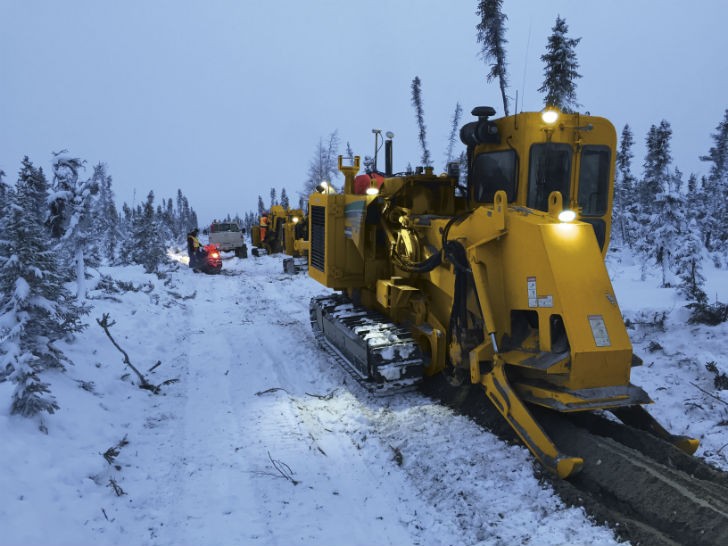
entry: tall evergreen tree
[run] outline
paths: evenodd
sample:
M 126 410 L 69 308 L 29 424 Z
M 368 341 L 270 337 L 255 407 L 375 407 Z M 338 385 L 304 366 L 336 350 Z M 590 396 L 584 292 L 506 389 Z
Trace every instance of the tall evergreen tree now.
M 451 129 L 448 141 L 448 146 L 446 154 L 446 158 L 445 169 L 454 160 L 453 156 L 455 144 L 456 144 L 459 131 L 460 120 L 462 115 L 462 108 L 459 102 L 457 102 L 451 122 Z
M 65 217 L 65 230 L 61 238 L 61 245 L 67 249 L 67 254 L 71 256 L 75 265 L 75 275 L 77 287 L 76 297 L 81 300 L 85 299 L 86 294 L 85 277 L 86 262 L 90 257 L 92 265 L 98 265 L 99 256 L 95 244 L 97 234 L 93 232 L 93 217 L 92 213 L 95 197 L 98 192 L 98 184 L 100 180 L 93 176 L 87 180 L 81 180 L 76 176 L 71 184 L 71 179 L 66 179 L 67 189 L 65 190 L 66 200 L 64 205 Z M 59 170 L 60 158 L 57 157 L 55 168 L 57 179 Z M 103 171 L 97 171 L 98 176 L 103 179 Z
M 154 203 L 154 192 L 150 191 L 144 204 L 140 211 L 135 214 L 132 224 L 132 231 L 129 240 L 125 241 L 124 250 L 129 259 L 133 263 L 142 265 L 147 273 L 157 272 L 160 265 L 166 262 L 166 248 L 164 238 L 161 236 L 163 229 L 155 212 Z
M 508 18 L 502 11 L 502 0 L 479 0 L 477 14 L 480 18 L 477 28 L 477 42 L 482 44 L 481 55 L 486 63 L 490 62 L 490 70 L 486 77 L 488 83 L 497 78 L 498 80 L 503 102 L 503 109 L 505 116 L 509 115 L 507 92 L 508 83 L 507 76 L 507 66 L 505 48 L 507 41 L 505 37 L 505 22 Z
M 634 141 L 631 129 L 627 123 L 622 130 L 619 151 L 616 158 L 616 176 L 614 198 L 612 232 L 613 239 L 627 245 L 631 248 L 639 226 L 637 218 L 638 214 L 638 205 L 635 194 L 635 187 L 636 179 L 632 173 L 633 147 Z
M 51 234 L 54 238 L 59 239 L 64 236 L 69 224 L 72 211 L 69 207 L 69 203 L 73 198 L 75 189 L 78 182 L 80 170 L 84 167 L 85 161 L 68 155 L 67 149 L 54 153 L 53 170 L 53 182 L 49 198 L 50 213 L 48 218 Z
M 662 287 L 672 286 L 672 272 L 676 270 L 676 250 L 687 226 L 685 214 L 685 201 L 684 196 L 679 190 L 682 180 L 680 171 L 676 169 L 675 173 L 665 178 L 659 192 L 654 196 L 654 208 L 652 216 L 648 224 L 651 234 L 650 238 L 653 244 L 653 256 L 657 264 L 661 266 L 662 276 Z
M 112 188 L 112 177 L 106 173 L 106 164 L 100 163 L 94 167 L 93 178 L 97 181 L 99 192 L 94 207 L 94 226 L 93 231 L 97 234 L 100 256 L 108 264 L 114 263 L 118 243 L 120 235 L 119 230 L 119 215 L 115 203 L 114 194 Z
M 705 221 L 703 227 L 707 249 L 712 250 L 722 249 L 728 255 L 728 203 L 728 109 L 726 109 L 722 120 L 716 128 L 716 133 L 712 133 L 713 145 L 706 156 L 702 156 L 701 160 L 711 163 L 710 170 L 704 188 L 706 198 Z
M 259 216 L 263 214 L 266 210 L 262 197 L 259 194 L 258 199 L 258 214 Z
M 675 252 L 676 267 L 680 281 L 678 285 L 679 292 L 692 302 L 703 304 L 707 303 L 708 297 L 703 289 L 705 278 L 702 272 L 702 252 L 703 246 L 700 237 L 698 224 L 695 219 L 691 219 L 688 223 L 681 237 L 677 240 L 678 246 Z
M 568 27 L 564 18 L 558 17 L 548 40 L 546 53 L 540 57 L 545 64 L 544 73 L 544 81 L 539 91 L 545 93 L 545 102 L 547 106 L 555 106 L 565 112 L 571 112 L 580 106 L 576 97 L 576 79 L 582 77 L 577 71 L 578 65 L 575 49 L 582 38 L 567 38 Z
M 26 156 L 23 161 L 16 187 L 11 195 L 4 235 L 0 243 L 0 339 L 0 367 L 16 385 L 13 395 L 12 412 L 27 416 L 31 416 L 43 411 L 52 413 L 59 407 L 47 384 L 41 380 L 40 373 L 49 368 L 63 368 L 68 359 L 54 343 L 64 337 L 80 331 L 83 327 L 79 317 L 88 310 L 76 304 L 69 292 L 65 288 L 56 253 L 44 225 L 48 200 L 48 184 L 41 170 L 35 168 Z
M 672 159 L 670 148 L 670 143 L 672 132 L 669 122 L 662 120 L 659 126 L 652 125 L 646 138 L 646 145 L 647 151 L 643 165 L 644 170 L 643 177 L 638 190 L 638 198 L 643 208 L 649 213 L 653 207 L 654 199 L 657 194 L 663 191 L 667 184 L 670 175 L 669 170 Z
M 431 166 L 431 155 L 428 149 L 426 141 L 426 127 L 424 121 L 424 115 L 421 88 L 421 81 L 417 75 L 413 80 L 411 86 L 412 97 L 411 98 L 411 102 L 415 110 L 418 129 L 418 137 L 422 151 L 421 162 L 422 166 Z
M 290 208 L 290 204 L 288 196 L 286 191 L 285 188 L 281 188 L 280 199 L 280 204 L 283 208 L 287 210 Z
M 277 193 L 275 188 L 271 188 L 270 191 L 270 207 L 272 207 L 279 204 L 277 198 Z

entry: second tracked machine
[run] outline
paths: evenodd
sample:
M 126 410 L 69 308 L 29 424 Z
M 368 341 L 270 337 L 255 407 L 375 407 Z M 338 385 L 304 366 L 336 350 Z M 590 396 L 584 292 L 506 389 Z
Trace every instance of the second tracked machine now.
M 662 437 L 690 454 L 697 449 L 697 440 L 668 433 L 642 406 L 652 401 L 644 390 L 630 382 L 633 351 L 604 262 L 609 240 L 615 165 L 616 134 L 613 125 L 602 117 L 563 113 L 553 109 L 494 119 L 495 110 L 485 106 L 472 110 L 477 119 L 461 127 L 460 138 L 467 147 L 468 179 L 461 187 L 457 171 L 437 176 L 430 167 L 393 175 L 391 138 L 386 141 L 386 172 L 359 175 L 359 157 L 350 165 L 338 164 L 345 177 L 343 193 L 312 193 L 309 204 L 309 276 L 338 293 L 311 300 L 311 318 L 314 331 L 346 362 L 350 370 L 373 389 L 385 391 L 407 387 L 436 374 L 446 374 L 451 382 L 481 385 L 488 398 L 542 465 L 563 478 L 579 471 L 584 460 L 561 452 L 533 416 L 530 406 L 541 406 L 559 412 L 610 411 L 622 421 Z

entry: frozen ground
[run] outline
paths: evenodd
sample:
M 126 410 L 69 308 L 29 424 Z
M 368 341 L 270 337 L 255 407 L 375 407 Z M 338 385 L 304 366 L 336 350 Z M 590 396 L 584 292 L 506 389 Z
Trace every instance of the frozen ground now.
M 0 383 L 0 545 L 80 545 L 115 544 L 156 545 L 410 545 L 617 544 L 611 530 L 593 524 L 579 508 L 568 508 L 534 477 L 532 456 L 523 448 L 506 444 L 417 393 L 375 399 L 358 387 L 314 342 L 308 321 L 308 300 L 327 291 L 304 275 L 283 275 L 280 257 L 227 258 L 220 276 L 194 274 L 174 255 L 180 265 L 165 280 L 143 274 L 140 268 L 107 268 L 98 273 L 124 283 L 124 290 L 94 289 L 88 329 L 64 350 L 76 364 L 63 373 L 45 375 L 62 408 L 44 420 L 49 434 L 38 432 L 38 422 L 9 415 L 11 384 Z M 714 328 L 686 326 L 684 305 L 671 289 L 657 289 L 657 279 L 640 280 L 640 266 L 616 255 L 608 263 L 624 315 L 637 325 L 629 331 L 645 364 L 632 377 L 656 399 L 650 411 L 672 431 L 701 437 L 699 456 L 728 469 L 728 394 L 716 390 L 705 364 L 712 361 L 726 372 L 726 324 Z M 115 322 L 109 333 L 152 384 L 161 385 L 159 394 L 137 388 L 138 380 L 97 322 L 106 312 Z M 728 275 L 710 271 L 711 290 L 728 300 Z M 665 313 L 664 329 L 648 324 Z

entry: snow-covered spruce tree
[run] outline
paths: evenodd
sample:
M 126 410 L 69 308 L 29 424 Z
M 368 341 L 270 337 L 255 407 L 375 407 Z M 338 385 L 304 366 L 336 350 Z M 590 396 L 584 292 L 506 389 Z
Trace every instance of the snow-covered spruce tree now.
M 659 127 L 652 125 L 646 138 L 647 150 L 644 163 L 644 173 L 636 188 L 636 193 L 639 204 L 639 215 L 637 220 L 641 227 L 639 237 L 635 243 L 635 247 L 639 253 L 647 259 L 652 258 L 661 263 L 660 246 L 656 243 L 655 230 L 664 221 L 660 215 L 664 212 L 665 200 L 658 202 L 658 195 L 664 194 L 669 187 L 670 177 L 669 168 L 672 160 L 670 152 L 670 140 L 672 132 L 669 123 L 663 119 Z M 646 259 L 643 264 L 647 263 Z
M 79 160 L 57 155 L 54 165 L 54 179 L 63 180 L 65 200 L 63 208 L 65 220 L 65 225 L 58 249 L 65 249 L 67 255 L 72 257 L 75 268 L 75 276 L 77 288 L 76 297 L 83 302 L 86 295 L 86 285 L 85 274 L 87 261 L 94 266 L 99 264 L 99 253 L 96 244 L 96 234 L 93 229 L 93 212 L 95 197 L 98 193 L 98 179 L 92 177 L 86 180 L 80 180 L 77 175 L 70 177 L 64 176 L 64 171 L 70 169 L 68 165 Z
M 716 128 L 716 133 L 712 134 L 713 144 L 706 156 L 702 156 L 701 160 L 711 163 L 710 170 L 704 186 L 705 198 L 705 208 L 704 224 L 702 228 L 705 238 L 706 247 L 711 251 L 722 250 L 724 255 L 728 258 L 728 109 L 726 109 L 722 120 Z
M 453 152 L 454 154 L 454 148 L 458 140 L 460 120 L 462 115 L 462 107 L 458 101 L 456 105 L 451 122 L 451 129 L 448 141 L 448 145 L 446 153 L 445 170 L 447 170 L 447 166 L 454 161 Z
M 163 209 L 161 204 L 158 204 L 155 211 L 155 220 L 159 230 L 159 235 L 164 241 L 166 246 L 171 244 L 174 238 L 173 234 L 173 230 L 166 214 L 166 209 Z
M 44 226 L 48 200 L 48 185 L 42 170 L 34 168 L 27 156 L 23 160 L 15 190 L 9 196 L 8 211 L 0 247 L 0 367 L 16 385 L 13 395 L 12 412 L 29 417 L 43 411 L 51 413 L 59 408 L 57 402 L 40 376 L 41 372 L 50 368 L 64 369 L 67 358 L 53 343 L 83 329 L 80 317 L 89 310 L 77 304 L 65 288 L 60 266 L 48 232 Z
M 565 20 L 558 16 L 556 22 L 548 39 L 546 53 L 540 57 L 545 64 L 544 73 L 544 81 L 539 91 L 545 93 L 545 105 L 554 106 L 565 112 L 571 112 L 580 106 L 576 97 L 576 79 L 582 77 L 577 71 L 578 65 L 575 49 L 582 38 L 567 38 L 568 27 Z
M 663 190 L 669 177 L 669 167 L 672 161 L 670 146 L 672 131 L 670 124 L 665 120 L 661 120 L 659 127 L 653 124 L 649 130 L 645 143 L 647 150 L 643 167 L 643 178 L 637 189 L 637 195 L 641 205 L 649 213 L 653 207 L 655 196 Z
M 176 242 L 180 242 L 183 238 L 183 234 L 177 233 L 177 220 L 175 216 L 174 209 L 173 200 L 170 198 L 163 200 L 164 206 L 163 210 L 161 214 L 163 224 L 165 225 L 165 229 L 169 234 L 168 242 L 170 245 Z
M 157 272 L 160 265 L 166 262 L 166 247 L 163 233 L 163 229 L 155 212 L 154 205 L 154 192 L 150 191 L 142 209 L 135 214 L 132 223 L 131 235 L 128 244 L 124 245 L 130 262 L 142 265 L 147 273 Z
M 115 263 L 116 251 L 120 235 L 119 230 L 119 215 L 115 203 L 112 187 L 112 177 L 106 173 L 106 164 L 100 163 L 94 167 L 93 177 L 98 185 L 99 191 L 94 205 L 93 218 L 93 230 L 96 234 L 96 243 L 99 249 L 100 257 L 105 263 L 110 264 Z
M 262 215 L 261 214 L 266 211 L 265 206 L 262 198 L 259 194 L 258 199 L 258 207 L 257 205 L 258 211 L 258 215 Z
M 69 156 L 66 149 L 59 152 L 53 152 L 54 157 L 53 166 L 53 181 L 48 203 L 49 210 L 48 223 L 52 237 L 60 240 L 66 232 L 72 212 L 68 204 L 73 198 L 80 171 L 84 167 L 85 161 L 80 159 Z
M 705 278 L 702 273 L 702 255 L 703 247 L 698 225 L 695 219 L 691 219 L 676 242 L 675 261 L 680 281 L 678 286 L 679 292 L 692 303 L 704 306 L 707 302 L 707 296 L 703 289 Z
M 683 236 L 688 224 L 685 214 L 685 198 L 680 189 L 682 182 L 682 174 L 677 168 L 674 173 L 665 178 L 660 191 L 654 198 L 654 205 L 652 217 L 648 226 L 654 246 L 652 255 L 655 259 L 656 263 L 661 266 L 663 287 L 668 287 L 673 285 L 672 272 L 677 270 L 676 256 L 680 240 Z
M 326 143 L 320 139 L 314 155 L 310 161 L 306 179 L 304 183 L 303 195 L 307 196 L 315 192 L 318 185 L 323 181 L 331 183 L 339 177 L 338 164 L 338 150 L 340 142 L 338 135 L 338 129 L 330 134 Z
M 482 44 L 481 55 L 484 61 L 490 63 L 490 70 L 486 77 L 488 83 L 497 78 L 498 80 L 503 102 L 503 109 L 504 115 L 508 116 L 509 112 L 507 92 L 508 85 L 505 46 L 508 42 L 505 38 L 505 22 L 508 18 L 502 11 L 502 0 L 479 0 L 476 14 L 481 18 L 477 27 L 477 42 Z
M 424 116 L 421 86 L 421 81 L 417 75 L 413 80 L 411 86 L 411 103 L 415 109 L 416 119 L 418 127 L 418 137 L 422 151 L 421 162 L 422 166 L 431 166 L 431 155 L 426 142 L 426 127 L 424 121 Z
M 636 200 L 635 189 L 636 180 L 632 172 L 633 147 L 634 141 L 631 129 L 627 123 L 622 130 L 619 149 L 616 159 L 616 176 L 614 196 L 612 231 L 612 239 L 632 248 L 633 242 L 640 227 L 637 219 L 639 215 L 639 204 Z
M 281 188 L 280 199 L 280 204 L 284 209 L 288 210 L 290 207 L 290 202 L 286 191 L 285 188 Z

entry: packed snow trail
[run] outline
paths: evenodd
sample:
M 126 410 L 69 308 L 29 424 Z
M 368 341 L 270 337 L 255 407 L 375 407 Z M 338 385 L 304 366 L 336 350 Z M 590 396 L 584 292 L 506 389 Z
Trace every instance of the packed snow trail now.
M 53 488 L 24 493 L 27 481 L 7 480 L 0 490 L 0 521 L 5 523 L 6 544 L 265 545 L 449 545 L 457 543 L 496 546 L 526 542 L 542 544 L 617 544 L 612 532 L 589 521 L 581 509 L 566 508 L 552 490 L 539 484 L 533 473 L 533 459 L 524 447 L 504 443 L 461 416 L 416 392 L 383 398 L 371 397 L 319 348 L 309 325 L 309 299 L 328 291 L 304 275 L 283 275 L 280 256 L 224 260 L 223 275 L 206 276 L 180 266 L 161 277 L 143 274 L 140 268 L 105 268 L 107 280 L 89 293 L 95 308 L 89 318 L 90 327 L 66 349 L 76 364 L 52 383 L 63 408 L 49 420 L 50 441 L 57 449 L 56 465 L 65 470 L 63 482 L 54 478 Z M 110 333 L 152 383 L 162 387 L 159 395 L 139 388 L 115 349 L 94 321 L 105 312 L 116 322 Z M 36 512 L 25 498 L 32 497 L 54 523 L 52 530 L 26 524 Z M 38 432 L 15 430 L 20 442 L 35 438 Z M 113 445 L 122 445 L 108 463 L 101 455 Z M 22 444 L 12 449 L 16 466 Z M 38 470 L 24 462 L 25 475 Z

